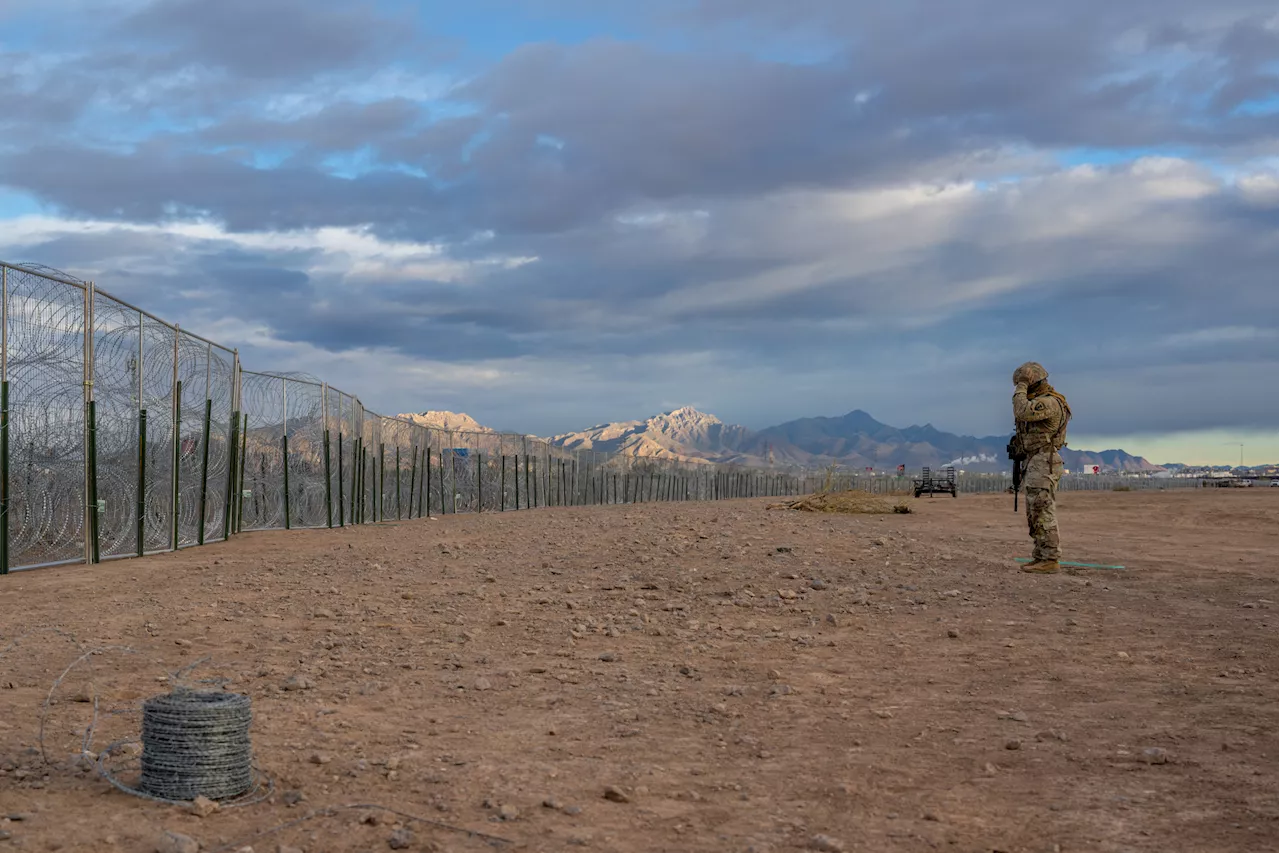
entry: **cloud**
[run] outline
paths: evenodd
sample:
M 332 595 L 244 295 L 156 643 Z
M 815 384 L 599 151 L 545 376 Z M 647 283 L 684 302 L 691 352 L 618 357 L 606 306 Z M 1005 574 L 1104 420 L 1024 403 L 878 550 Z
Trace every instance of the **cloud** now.
M 795 416 L 868 409 L 883 420 L 988 434 L 1006 429 L 1009 369 L 1031 357 L 1046 363 L 1077 405 L 1081 429 L 1104 434 L 1275 424 L 1275 397 L 1248 391 L 1275 378 L 1276 304 L 1275 9 L 1237 0 L 1209 7 L 1183 0 L 1055 7 L 991 0 L 966 8 L 939 2 L 876 4 L 817 0 L 628 4 L 539 2 L 547 19 L 574 14 L 574 37 L 522 45 L 479 67 L 457 64 L 441 46 L 455 37 L 377 5 L 204 3 L 166 0 L 86 10 L 72 34 L 51 43 L 32 28 L 11 42 L 0 77 L 0 185 L 38 199 L 47 213 L 4 222 L 0 255 L 59 265 L 257 358 L 347 383 L 377 409 L 461 408 L 496 424 L 557 432 L 609 418 L 642 417 L 669 400 L 701 399 L 722 417 L 760 427 Z

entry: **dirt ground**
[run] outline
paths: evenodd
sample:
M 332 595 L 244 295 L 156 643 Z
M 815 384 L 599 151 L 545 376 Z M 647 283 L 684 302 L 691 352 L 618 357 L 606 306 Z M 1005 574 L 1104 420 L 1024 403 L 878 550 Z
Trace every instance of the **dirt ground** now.
M 838 516 L 767 510 L 765 500 L 462 515 L 358 529 L 248 534 L 224 544 L 138 560 L 37 570 L 0 577 L 0 743 L 0 850 L 155 851 L 166 829 L 198 839 L 202 850 L 415 851 L 1256 851 L 1277 849 L 1277 494 L 1262 489 L 1062 494 L 1060 513 L 1067 558 L 1127 567 L 1042 577 L 1018 572 L 1012 558 L 1030 553 L 1024 524 L 1004 495 L 920 498 L 912 515 Z M 166 690 L 166 674 L 207 657 L 192 678 L 223 677 L 252 698 L 254 754 L 276 785 L 269 801 L 201 816 L 128 796 L 76 764 L 96 694 L 101 697 L 92 750 L 140 729 L 140 700 Z M 39 757 L 40 706 L 54 681 L 80 652 L 53 628 L 73 634 L 85 647 L 130 646 L 88 657 L 55 691 L 43 740 L 52 764 Z M 374 804 L 509 840 L 506 844 L 370 810 L 339 810 L 269 833 L 271 828 L 344 804 Z

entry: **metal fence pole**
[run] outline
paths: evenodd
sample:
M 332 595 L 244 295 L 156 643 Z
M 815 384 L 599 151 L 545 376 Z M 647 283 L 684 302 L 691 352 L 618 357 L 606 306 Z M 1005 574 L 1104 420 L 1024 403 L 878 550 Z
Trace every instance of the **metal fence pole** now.
M 136 529 L 136 550 L 137 556 L 143 556 L 145 552 L 146 478 L 146 449 L 147 427 L 147 413 L 145 409 L 140 409 L 138 417 L 138 471 L 136 505 L 137 510 Z
M 333 528 L 333 522 L 331 455 L 330 444 L 331 439 L 328 418 L 328 389 L 326 383 L 322 387 L 323 450 L 327 528 Z
M 89 281 L 84 291 L 85 302 L 84 319 L 84 390 L 86 409 L 86 484 L 86 563 L 99 563 L 99 517 L 97 499 L 96 416 L 96 410 L 93 386 L 95 376 L 94 365 L 94 285 Z
M 282 461 L 283 483 L 283 504 L 284 526 L 286 530 L 291 530 L 289 476 L 288 418 L 287 387 L 287 379 L 282 378 Z
M 172 420 L 172 443 L 171 454 L 172 462 L 170 500 L 170 520 L 171 550 L 177 550 L 179 543 L 179 491 L 180 479 L 179 470 L 182 435 L 181 424 L 181 402 L 182 384 L 179 378 L 180 327 L 175 323 L 174 330 L 172 396 L 171 404 Z
M 203 545 L 205 541 L 205 533 L 207 514 L 207 494 L 209 455 L 209 443 L 211 431 L 212 399 L 206 397 L 206 402 L 203 435 L 203 444 L 199 509 L 200 514 L 197 540 L 197 544 Z
M 238 359 L 238 350 L 234 350 L 233 355 L 231 385 L 229 393 L 229 415 L 227 445 L 228 467 L 224 496 L 223 541 L 229 539 L 234 528 L 232 514 L 234 505 L 233 498 L 236 482 L 235 473 L 237 468 L 239 416 L 236 391 Z
M 248 413 L 242 413 L 242 427 L 240 435 L 239 482 L 239 488 L 237 492 L 236 533 L 242 529 L 243 519 L 243 508 L 245 475 L 247 456 Z

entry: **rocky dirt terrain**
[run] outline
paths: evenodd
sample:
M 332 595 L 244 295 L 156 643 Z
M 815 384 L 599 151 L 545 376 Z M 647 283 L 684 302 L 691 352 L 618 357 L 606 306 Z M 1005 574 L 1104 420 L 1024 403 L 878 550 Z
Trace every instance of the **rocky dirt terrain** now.
M 578 508 L 443 518 L 357 529 L 247 534 L 232 542 L 145 559 L 29 571 L 0 581 L 0 851 L 484 851 L 1257 851 L 1277 848 L 1277 499 L 1263 489 L 1063 494 L 1059 509 L 1069 558 L 1127 567 L 1048 577 L 1019 573 L 1012 558 L 1029 553 L 1024 524 L 1004 496 L 916 499 L 913 515 L 837 516 L 766 510 L 767 501 Z M 91 751 L 139 730 L 141 700 L 166 690 L 172 672 L 207 658 L 189 677 L 222 679 L 252 697 L 254 754 L 275 787 L 265 802 L 201 815 L 128 796 L 86 769 L 79 749 L 99 698 Z M 41 705 L 58 676 L 81 653 L 66 635 L 101 651 L 73 670 L 53 694 L 40 753 Z M 348 804 L 377 804 L 438 823 L 426 823 Z

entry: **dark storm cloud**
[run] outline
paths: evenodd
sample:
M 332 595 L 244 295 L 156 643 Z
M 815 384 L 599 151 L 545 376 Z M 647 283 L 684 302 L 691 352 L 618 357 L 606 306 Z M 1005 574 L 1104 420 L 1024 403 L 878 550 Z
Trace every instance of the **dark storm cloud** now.
M 190 153 L 160 142 L 143 145 L 132 155 L 67 147 L 0 155 L 0 181 L 51 200 L 78 214 L 135 221 L 154 221 L 168 218 L 173 211 L 211 214 L 225 221 L 231 230 L 286 229 L 381 222 L 390 226 L 402 221 L 431 222 L 439 215 L 439 203 L 429 182 L 397 172 L 370 173 L 353 179 L 338 178 L 311 165 L 258 169 L 229 155 Z
M 248 79 L 289 79 L 320 73 L 331 73 L 376 62 L 382 54 L 403 47 L 413 31 L 405 20 L 390 19 L 374 2 L 332 2 L 328 0 L 233 0 L 159 0 L 124 20 L 109 33 L 117 39 L 160 49 L 175 68 L 195 64 L 220 69 L 236 77 Z

